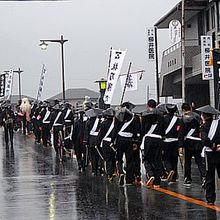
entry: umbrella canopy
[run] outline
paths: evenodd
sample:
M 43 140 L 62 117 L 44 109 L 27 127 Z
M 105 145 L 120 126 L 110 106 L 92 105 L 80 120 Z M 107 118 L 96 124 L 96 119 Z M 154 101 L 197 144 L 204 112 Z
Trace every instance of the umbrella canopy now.
M 93 108 L 88 110 L 85 112 L 85 115 L 90 118 L 100 116 L 102 114 L 102 110 L 98 108 Z
M 151 115 L 161 115 L 161 111 L 157 108 L 153 108 L 155 109 L 149 109 L 143 112 L 142 115 L 143 117 Z
M 53 109 L 56 110 L 60 110 L 61 109 L 59 104 L 57 104 L 53 106 Z
M 163 114 L 167 113 L 167 105 L 169 104 L 159 104 L 156 108 Z
M 122 121 L 127 120 L 132 117 L 132 112 L 128 109 L 126 107 L 122 107 L 122 108 L 117 111 L 116 111 L 115 116 L 120 122 L 124 122 Z
M 113 117 L 115 114 L 115 110 L 113 108 L 109 108 L 103 111 L 103 113 L 104 116 L 109 116 Z
M 220 112 L 216 109 L 209 105 L 207 105 L 196 109 L 196 111 L 197 111 L 210 114 L 215 115 L 220 114 Z
M 121 107 L 125 107 L 130 110 L 130 111 L 136 107 L 137 106 L 132 103 L 128 101 L 129 102 L 126 102 L 122 103 Z
M 183 119 L 185 123 L 189 123 L 193 121 L 197 121 L 199 124 L 200 120 L 201 120 L 200 115 L 195 112 L 189 112 L 188 114 L 183 117 Z

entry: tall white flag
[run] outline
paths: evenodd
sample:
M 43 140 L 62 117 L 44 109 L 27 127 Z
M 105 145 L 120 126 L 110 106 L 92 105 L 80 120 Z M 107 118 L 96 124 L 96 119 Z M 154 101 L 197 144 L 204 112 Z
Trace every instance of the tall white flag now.
M 111 104 L 115 88 L 116 88 L 117 80 L 118 80 L 121 69 L 124 59 L 126 52 L 126 50 L 124 51 L 112 49 L 110 64 L 109 69 L 109 73 L 107 81 L 107 85 L 103 100 L 105 104 Z
M 38 90 L 37 99 L 37 100 L 41 100 L 43 88 L 45 75 L 46 71 L 45 65 L 43 64 L 41 75 L 39 86 Z
M 12 93 L 12 89 L 13 77 L 13 70 L 10 70 L 8 74 L 6 79 L 5 90 L 5 95 L 6 99 L 9 99 Z
M 133 91 L 137 90 L 138 75 L 136 74 L 128 74 L 128 76 L 126 75 L 121 75 L 120 78 L 121 86 L 123 90 L 125 86 L 126 83 L 126 87 L 125 90 L 128 91 Z

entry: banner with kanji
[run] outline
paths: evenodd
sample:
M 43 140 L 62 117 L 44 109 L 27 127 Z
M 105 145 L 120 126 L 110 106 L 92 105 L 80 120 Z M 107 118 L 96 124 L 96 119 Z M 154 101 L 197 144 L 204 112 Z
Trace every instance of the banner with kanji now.
M 138 75 L 137 74 L 133 74 L 129 73 L 128 75 L 121 75 L 120 78 L 121 86 L 123 90 L 125 86 L 126 83 L 126 87 L 125 90 L 128 91 L 133 91 L 137 90 L 138 79 Z
M 44 83 L 44 81 L 46 70 L 44 63 L 42 68 L 40 80 L 38 91 L 37 98 L 37 100 L 41 100 Z
M 108 76 L 106 90 L 103 99 L 105 104 L 111 104 L 114 93 L 121 69 L 124 59 L 126 52 L 127 51 L 124 51 L 112 49 L 111 56 L 111 58 L 109 68 L 109 72 Z
M 0 76 L 0 98 L 3 98 L 5 95 L 5 91 L 6 77 L 6 73 L 1 73 Z
M 13 70 L 10 70 L 7 75 L 6 79 L 5 90 L 5 95 L 6 99 L 9 99 L 12 93 L 13 76 Z

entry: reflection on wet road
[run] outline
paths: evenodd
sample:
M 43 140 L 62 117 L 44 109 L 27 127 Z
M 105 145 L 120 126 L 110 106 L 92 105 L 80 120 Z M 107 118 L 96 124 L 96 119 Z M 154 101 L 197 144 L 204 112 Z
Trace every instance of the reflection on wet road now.
M 75 159 L 67 158 L 63 165 L 59 163 L 56 159 L 53 149 L 49 148 L 44 148 L 40 145 L 35 144 L 32 136 L 24 136 L 19 133 L 15 135 L 15 140 L 14 149 L 6 148 L 3 139 L 3 131 L 0 130 L 0 212 L 0 220 L 6 220 L 47 219 L 51 220 L 60 219 L 64 220 L 75 219 L 108 219 L 112 220 L 117 219 L 132 219 L 130 220 L 146 219 L 220 219 L 219 212 L 166 194 L 152 189 L 148 189 L 144 186 L 139 186 L 118 187 L 116 182 L 111 184 L 107 183 L 105 177 L 96 177 L 92 176 L 89 170 L 81 174 L 78 173 L 77 167 Z M 174 192 L 203 201 L 204 201 L 204 193 L 199 184 L 199 176 L 198 174 L 191 188 L 184 187 L 181 181 L 176 184 L 162 187 Z M 220 200 L 220 195 L 218 192 L 218 200 Z

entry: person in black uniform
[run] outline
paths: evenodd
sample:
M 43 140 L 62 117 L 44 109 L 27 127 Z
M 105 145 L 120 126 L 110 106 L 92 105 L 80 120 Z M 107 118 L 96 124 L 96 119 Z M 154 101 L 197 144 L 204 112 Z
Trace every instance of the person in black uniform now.
M 4 107 L 4 109 L 1 115 L 1 125 L 4 126 L 5 140 L 6 146 L 10 145 L 9 144 L 9 136 L 10 138 L 11 147 L 13 147 L 13 132 L 15 120 L 15 115 L 11 107 L 11 105 L 10 103 L 6 103 L 3 107 Z
M 85 129 L 84 142 L 86 145 L 89 145 L 89 149 L 91 162 L 92 168 L 92 173 L 96 176 L 98 175 L 98 171 L 100 171 L 101 176 L 103 172 L 102 171 L 100 166 L 100 156 L 97 151 L 95 147 L 96 147 L 97 143 L 98 134 L 100 129 L 101 121 L 101 116 L 96 113 L 94 109 L 88 109 L 90 110 L 86 111 L 86 115 L 90 118 L 86 121 Z
M 75 154 L 77 159 L 78 167 L 79 172 L 85 171 L 86 159 L 86 151 L 85 147 L 83 143 L 84 137 L 85 124 L 84 117 L 84 111 L 80 111 L 78 114 L 78 118 L 76 120 L 74 124 L 73 136 L 72 138 L 74 145 Z
M 53 107 L 53 111 L 51 115 L 51 121 L 50 126 L 52 130 L 53 134 L 53 140 L 54 148 L 56 152 L 57 154 L 58 152 L 58 146 L 59 134 L 60 130 L 62 133 L 62 137 L 64 137 L 63 131 L 64 121 L 64 115 L 63 115 L 60 107 L 59 104 L 57 104 Z
M 137 133 L 136 140 L 133 139 L 133 169 L 135 181 L 139 186 L 141 183 L 141 162 L 140 153 L 141 135 L 141 124 L 140 117 L 136 114 L 134 112 L 134 119 L 136 128 L 135 128 Z M 133 103 L 129 102 L 124 102 L 121 106 L 121 107 L 125 107 L 131 111 L 131 113 L 136 106 Z
M 205 156 L 206 160 L 206 170 L 207 168 L 206 179 L 205 187 L 206 191 L 206 199 L 208 204 L 213 206 L 216 200 L 215 183 L 215 168 L 217 171 L 218 176 L 220 179 L 220 121 L 218 120 L 214 120 L 212 115 L 219 114 L 220 112 L 210 106 L 205 106 L 197 109 L 195 110 L 202 112 L 202 115 L 203 123 L 200 128 L 201 133 L 201 137 L 203 144 L 204 148 L 203 149 L 203 156 Z
M 42 139 L 44 148 L 45 147 L 47 147 L 50 142 L 50 126 L 51 116 L 51 112 L 48 108 L 48 104 L 47 102 L 43 102 L 43 105 L 42 103 L 41 108 L 42 108 L 39 114 L 40 118 L 40 122 L 41 126 L 40 126 L 42 134 Z
M 109 182 L 112 182 L 113 180 L 113 176 L 115 165 L 115 150 L 114 148 L 110 146 L 111 142 L 112 133 L 114 126 L 114 117 L 115 111 L 111 108 L 109 108 L 104 111 L 103 110 L 104 121 L 102 122 L 100 126 L 100 130 L 98 136 L 97 146 L 99 149 L 102 148 L 103 156 L 104 157 L 107 177 Z
M 198 166 L 200 172 L 201 180 L 202 187 L 204 187 L 205 181 L 206 172 L 205 167 L 205 162 L 201 156 L 202 148 L 202 142 L 200 136 L 200 116 L 196 113 L 191 111 L 191 106 L 187 103 L 183 103 L 182 105 L 182 109 L 183 115 L 181 121 L 181 125 L 179 139 L 179 143 L 180 147 L 184 148 L 185 152 L 184 153 L 184 157 L 185 161 L 184 166 L 184 185 L 189 186 L 191 185 L 192 178 L 191 175 L 191 162 L 193 155 Z
M 178 157 L 178 145 L 179 147 L 178 138 L 178 133 L 180 129 L 180 120 L 175 114 L 177 111 L 177 106 L 173 104 L 167 104 L 166 107 L 168 113 L 164 116 L 165 137 L 164 143 L 163 146 L 163 153 L 164 166 L 166 173 L 165 179 L 163 180 L 167 181 L 176 182 L 177 177 L 178 175 L 177 171 Z
M 126 185 L 130 185 L 134 183 L 135 180 L 134 175 L 134 162 L 133 157 L 134 159 L 133 149 L 138 147 L 137 146 L 137 127 L 136 120 L 134 120 L 134 115 L 129 109 L 125 107 L 121 107 L 116 113 L 115 118 L 115 122 L 112 136 L 111 145 L 111 146 L 115 145 L 117 150 L 116 157 L 116 161 L 119 174 L 119 185 L 122 186 L 124 185 L 124 179 L 125 177 Z M 126 174 L 125 176 L 123 165 L 123 156 L 125 154 L 126 162 L 125 171 L 126 169 Z
M 66 102 L 64 104 L 63 114 L 64 116 L 64 132 L 65 146 L 66 151 L 67 149 L 67 153 L 70 152 L 70 155 L 73 147 L 73 139 L 74 122 L 74 116 L 73 112 L 71 108 L 72 107 L 70 103 Z
M 155 100 L 151 99 L 149 99 L 147 105 L 147 111 L 143 113 L 142 118 L 142 133 L 143 137 L 141 145 L 141 149 L 143 150 L 143 158 L 146 171 L 146 175 L 147 179 L 146 184 L 147 186 L 152 187 L 150 186 L 159 187 L 160 185 L 161 180 L 160 178 L 162 174 L 163 168 L 162 161 L 162 157 L 161 159 L 162 154 L 163 138 L 165 137 L 164 120 L 163 116 L 162 115 L 158 109 L 156 109 L 156 104 Z

